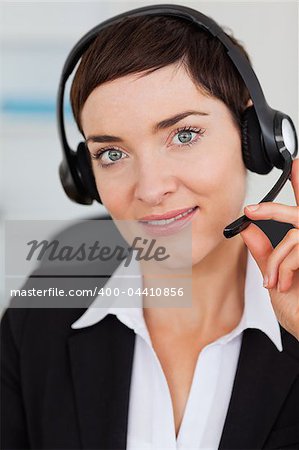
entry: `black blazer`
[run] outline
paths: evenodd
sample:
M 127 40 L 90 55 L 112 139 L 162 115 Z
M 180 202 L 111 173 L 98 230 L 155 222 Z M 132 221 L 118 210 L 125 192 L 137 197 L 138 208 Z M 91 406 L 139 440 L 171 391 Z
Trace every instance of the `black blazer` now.
M 1 324 L 1 449 L 116 449 L 126 449 L 126 442 L 130 386 L 135 340 L 135 332 L 123 324 L 113 315 L 106 316 L 101 322 L 83 329 L 71 329 L 71 324 L 83 314 L 85 308 L 9 308 L 4 313 Z M 299 449 L 299 342 L 282 327 L 283 352 L 279 352 L 270 339 L 261 331 L 247 328 L 244 332 L 232 394 L 220 442 L 219 449 Z

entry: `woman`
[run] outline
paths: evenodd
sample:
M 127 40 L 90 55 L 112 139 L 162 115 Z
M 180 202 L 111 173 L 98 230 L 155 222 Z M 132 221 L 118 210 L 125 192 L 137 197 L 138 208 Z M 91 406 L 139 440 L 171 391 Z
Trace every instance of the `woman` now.
M 71 89 L 71 103 L 78 127 L 85 139 L 99 196 L 114 221 L 136 222 L 153 232 L 180 213 L 187 213 L 182 222 L 192 224 L 192 305 L 187 308 L 152 307 L 146 294 L 138 308 L 121 308 L 115 303 L 106 308 L 99 307 L 104 299 L 99 296 L 85 312 L 71 309 L 40 311 L 11 310 L 2 320 L 4 400 L 3 448 L 122 448 L 135 449 L 194 448 L 298 448 L 299 441 L 298 218 L 298 206 L 265 203 L 257 209 L 245 209 L 246 215 L 254 220 L 273 219 L 295 225 L 274 251 L 265 233 L 253 224 L 233 239 L 226 240 L 222 233 L 224 227 L 242 213 L 246 189 L 246 168 L 242 159 L 240 126 L 243 112 L 251 103 L 248 91 L 219 41 L 206 32 L 177 19 L 157 16 L 126 19 L 119 26 L 106 28 L 86 51 L 77 70 Z M 104 286 L 138 287 L 151 288 L 154 281 L 144 275 L 145 265 L 134 261 L 134 273 L 142 276 L 135 281 L 118 278 L 126 272 L 122 263 Z M 298 159 L 293 164 L 292 181 L 297 203 L 299 199 Z M 261 286 L 263 276 L 268 291 Z

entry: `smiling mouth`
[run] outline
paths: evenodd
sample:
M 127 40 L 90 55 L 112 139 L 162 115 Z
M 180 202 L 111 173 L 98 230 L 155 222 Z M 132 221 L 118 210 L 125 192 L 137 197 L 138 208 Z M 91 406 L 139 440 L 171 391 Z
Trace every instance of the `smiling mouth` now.
M 199 207 L 197 206 L 194 207 L 187 210 L 183 213 L 179 214 L 174 217 L 167 219 L 155 220 L 143 221 L 145 220 L 139 222 L 146 225 L 159 226 L 164 226 L 172 223 L 182 219 L 195 211 L 195 210 Z

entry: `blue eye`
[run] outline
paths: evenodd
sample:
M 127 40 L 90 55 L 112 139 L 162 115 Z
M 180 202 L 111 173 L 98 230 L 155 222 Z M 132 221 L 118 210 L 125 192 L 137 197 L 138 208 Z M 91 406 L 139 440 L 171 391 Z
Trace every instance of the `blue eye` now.
M 100 160 L 101 161 L 101 165 L 102 167 L 106 167 L 114 165 L 114 161 L 117 161 L 124 158 L 121 156 L 126 154 L 121 150 L 113 147 L 110 148 L 107 148 L 96 153 L 91 155 L 92 159 Z M 102 161 L 105 161 L 103 157 L 107 155 L 108 159 L 105 160 L 107 161 L 103 163 Z
M 179 147 L 190 146 L 196 143 L 204 134 L 206 130 L 204 129 L 199 128 L 195 128 L 190 126 L 191 127 L 182 127 L 174 131 L 173 137 L 174 145 L 176 145 Z
M 106 153 L 107 153 L 107 155 L 111 162 L 112 161 L 118 161 L 116 160 L 121 159 L 121 153 L 123 152 L 117 149 L 109 149 L 111 150 L 107 150 L 101 154 Z
M 175 138 L 179 139 L 178 140 L 178 142 L 173 142 L 176 144 L 186 144 L 191 142 L 195 137 L 198 133 L 192 131 L 186 130 L 176 133 Z

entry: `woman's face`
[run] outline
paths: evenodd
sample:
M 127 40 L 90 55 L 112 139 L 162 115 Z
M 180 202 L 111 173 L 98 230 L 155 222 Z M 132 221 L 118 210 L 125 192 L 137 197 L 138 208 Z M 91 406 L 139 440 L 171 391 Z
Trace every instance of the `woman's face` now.
M 148 215 L 165 213 L 171 211 L 199 206 L 192 220 L 192 248 L 196 250 L 195 260 L 199 261 L 225 239 L 223 235 L 223 228 L 237 218 L 242 211 L 246 188 L 246 170 L 242 158 L 240 134 L 226 105 L 218 99 L 204 95 L 193 82 L 182 66 L 169 65 L 148 75 L 131 74 L 99 86 L 90 94 L 83 107 L 81 117 L 83 130 L 92 159 L 92 164 L 98 191 L 104 205 L 113 219 L 134 221 Z M 90 137 L 101 136 L 97 142 Z

